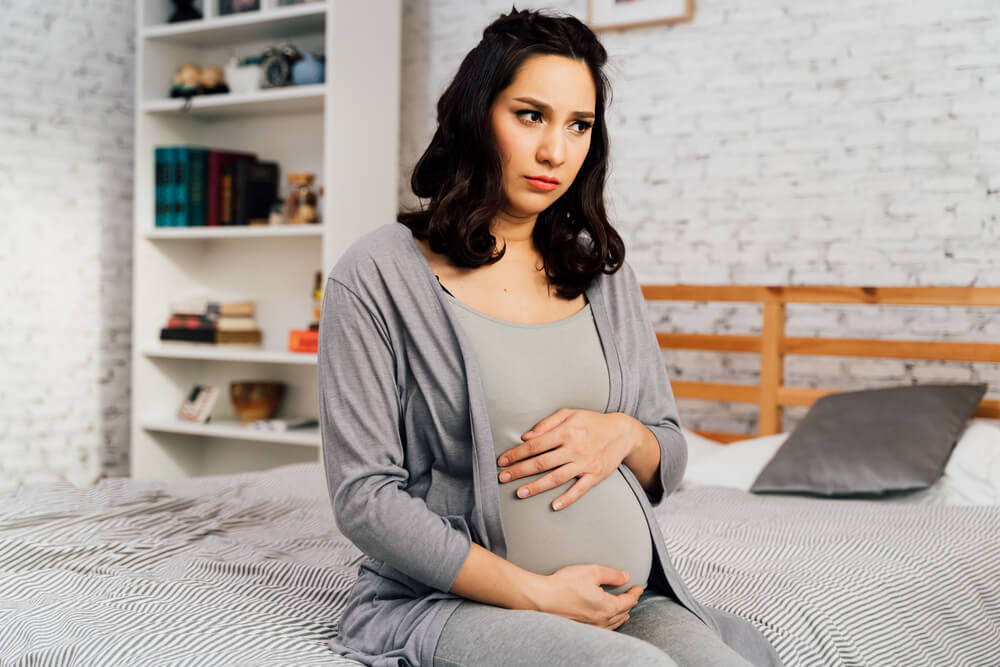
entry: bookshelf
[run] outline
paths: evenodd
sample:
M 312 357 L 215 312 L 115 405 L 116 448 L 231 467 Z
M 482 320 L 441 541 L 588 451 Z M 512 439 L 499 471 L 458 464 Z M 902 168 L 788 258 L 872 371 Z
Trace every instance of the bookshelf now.
M 131 465 L 134 478 L 167 480 L 259 470 L 282 464 L 320 460 L 319 429 L 272 432 L 253 431 L 238 421 L 228 396 L 231 380 L 278 380 L 286 383 L 286 394 L 278 416 L 319 416 L 316 355 L 287 351 L 288 330 L 306 328 L 311 317 L 311 291 L 316 270 L 325 278 L 343 251 L 363 234 L 396 219 L 399 142 L 401 0 L 328 0 L 280 7 L 276 0 L 262 0 L 260 10 L 219 16 L 217 0 L 195 2 L 205 18 L 168 25 L 173 3 L 168 0 L 142 0 L 138 3 L 135 96 Z M 157 145 L 199 145 L 221 150 L 247 151 L 280 165 L 279 197 L 286 197 L 288 172 L 311 171 L 325 191 L 319 202 L 321 224 L 239 227 L 155 227 L 154 150 Z M 168 97 L 174 72 L 183 62 L 225 66 L 231 56 L 244 57 L 285 42 L 326 57 L 324 83 L 194 97 L 186 110 L 183 99 Z M 169 318 L 169 302 L 198 294 L 220 301 L 254 301 L 263 344 L 259 347 L 160 342 L 159 331 Z M 194 384 L 212 384 L 223 390 L 209 423 L 199 424 L 176 419 L 177 410 Z

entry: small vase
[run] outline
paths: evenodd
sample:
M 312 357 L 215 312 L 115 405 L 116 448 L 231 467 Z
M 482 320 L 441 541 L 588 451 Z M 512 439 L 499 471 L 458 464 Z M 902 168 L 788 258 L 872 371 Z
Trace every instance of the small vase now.
M 295 63 L 292 68 L 292 80 L 295 85 L 305 85 L 321 83 L 324 81 L 324 63 L 315 58 L 312 53 L 306 52 L 301 60 Z

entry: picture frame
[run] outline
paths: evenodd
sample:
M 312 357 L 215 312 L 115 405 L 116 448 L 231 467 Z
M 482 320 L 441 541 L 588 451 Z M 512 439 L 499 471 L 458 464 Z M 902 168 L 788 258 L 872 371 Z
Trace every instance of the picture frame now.
M 692 21 L 694 14 L 694 0 L 588 0 L 586 24 L 595 32 L 607 30 L 656 25 L 667 25 Z

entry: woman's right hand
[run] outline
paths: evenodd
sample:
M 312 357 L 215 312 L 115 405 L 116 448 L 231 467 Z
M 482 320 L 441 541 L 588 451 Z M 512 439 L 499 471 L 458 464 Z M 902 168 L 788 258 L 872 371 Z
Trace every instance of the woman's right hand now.
M 617 595 L 605 591 L 601 585 L 621 586 L 629 580 L 629 575 L 620 569 L 593 564 L 577 564 L 563 567 L 551 574 L 541 578 L 543 589 L 538 597 L 539 609 L 581 622 L 613 630 L 623 624 L 629 617 L 628 612 L 637 602 L 644 589 L 638 584 L 625 592 Z

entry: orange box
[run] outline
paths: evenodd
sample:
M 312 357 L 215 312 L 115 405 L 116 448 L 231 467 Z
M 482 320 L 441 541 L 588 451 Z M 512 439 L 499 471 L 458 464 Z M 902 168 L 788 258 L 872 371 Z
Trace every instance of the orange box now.
M 313 353 L 318 353 L 318 330 L 314 329 L 309 329 L 305 330 L 290 330 L 289 335 L 289 344 L 288 348 L 290 352 Z

